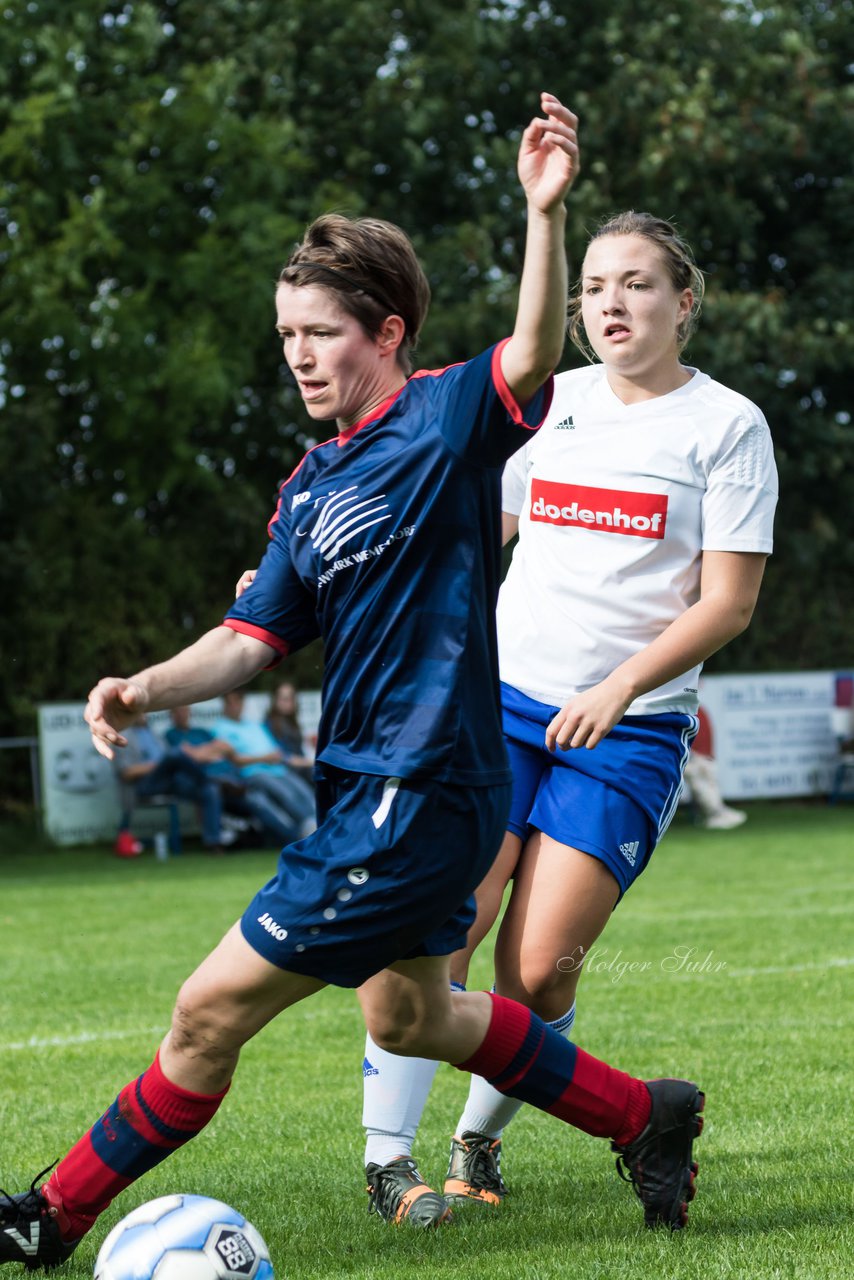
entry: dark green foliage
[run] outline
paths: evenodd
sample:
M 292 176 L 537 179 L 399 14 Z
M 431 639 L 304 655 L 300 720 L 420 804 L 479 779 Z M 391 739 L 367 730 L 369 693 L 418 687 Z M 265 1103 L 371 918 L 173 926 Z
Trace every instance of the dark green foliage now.
M 511 322 L 524 231 L 514 159 L 519 129 L 536 110 L 539 88 L 550 88 L 575 105 L 582 120 L 583 172 L 571 199 L 568 244 L 575 269 L 588 231 L 602 216 L 632 205 L 676 218 L 708 274 L 708 302 L 689 358 L 761 404 L 774 431 L 782 485 L 777 547 L 754 625 L 720 660 L 728 669 L 837 666 L 851 661 L 854 479 L 849 375 L 854 353 L 852 215 L 854 8 L 851 1 L 788 0 L 764 10 L 746 0 L 606 5 L 412 0 L 241 0 L 105 3 L 94 0 L 8 0 L 0 13 L 0 422 L 0 732 L 32 732 L 32 708 L 40 700 L 82 696 L 98 676 L 162 658 L 220 618 L 240 570 L 258 561 L 277 487 L 315 435 L 292 390 L 273 332 L 272 291 L 277 272 L 307 220 L 328 208 L 392 218 L 412 235 L 428 267 L 435 300 L 418 355 L 430 367 L 463 357 L 505 333 Z M 316 649 L 296 661 L 296 677 L 316 687 L 320 657 Z

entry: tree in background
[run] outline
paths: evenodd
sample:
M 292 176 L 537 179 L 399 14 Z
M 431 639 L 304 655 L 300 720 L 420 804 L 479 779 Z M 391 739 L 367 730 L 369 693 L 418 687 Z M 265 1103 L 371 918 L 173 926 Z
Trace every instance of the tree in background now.
M 389 218 L 406 227 L 429 268 L 441 322 L 427 323 L 419 354 L 422 366 L 438 367 L 495 339 L 510 327 L 522 236 L 507 236 L 522 211 L 513 164 L 518 135 L 545 87 L 562 95 L 581 116 L 585 167 L 571 199 L 568 240 L 571 261 L 600 217 L 631 206 L 676 219 L 709 277 L 705 316 L 688 358 L 763 406 L 775 437 L 782 489 L 777 544 L 754 625 L 726 654 L 727 669 L 836 666 L 850 660 L 854 559 L 850 372 L 854 363 L 852 200 L 854 3 L 789 0 L 764 8 L 747 0 L 590 3 L 348 0 L 184 0 L 117 3 L 9 0 L 0 12 L 0 467 L 0 732 L 30 732 L 38 701 L 82 696 L 99 675 L 157 659 L 219 620 L 239 571 L 258 560 L 276 491 L 318 429 L 306 423 L 273 333 L 272 293 L 277 271 L 308 220 L 328 208 Z M 314 646 L 294 660 L 302 684 L 318 685 L 321 656 Z

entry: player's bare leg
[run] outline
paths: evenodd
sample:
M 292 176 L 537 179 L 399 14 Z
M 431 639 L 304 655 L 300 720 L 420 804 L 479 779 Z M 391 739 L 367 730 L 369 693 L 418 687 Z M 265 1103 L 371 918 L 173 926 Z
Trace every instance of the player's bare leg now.
M 265 960 L 249 947 L 236 924 L 182 987 L 176 1003 L 171 1027 L 150 1067 L 124 1088 L 108 1109 L 58 1164 L 45 1184 L 17 1196 L 0 1195 L 0 1262 L 20 1262 L 29 1268 L 49 1269 L 66 1260 L 82 1237 L 119 1192 L 197 1134 L 215 1114 L 229 1086 L 243 1044 L 282 1010 L 325 986 L 324 982 L 283 971 Z
M 369 1105 L 380 1091 L 377 1119 L 380 1126 L 391 1124 L 392 1132 L 368 1129 L 365 1172 L 371 1210 L 388 1222 L 431 1228 L 450 1222 L 451 1214 L 447 1201 L 423 1181 L 412 1155 L 412 1139 L 436 1069 L 435 1055 L 417 1056 L 417 1038 L 432 1015 L 446 1027 L 444 1044 L 452 1052 L 465 1052 L 469 1043 L 476 1044 L 485 1032 L 489 1010 L 481 1010 L 482 1031 L 477 1023 L 467 1041 L 454 1039 L 455 1024 L 451 1014 L 450 956 L 420 961 L 403 962 L 373 978 L 358 991 L 368 1029 L 365 1068 L 382 1073 L 382 1079 L 366 1079 L 364 1120 L 369 1127 Z M 416 1120 L 407 1132 L 407 1110 L 416 1111 Z M 401 1057 L 395 1052 L 408 1045 L 414 1056 Z
M 434 1055 L 483 1078 L 499 1089 L 593 1135 L 609 1137 L 644 1205 L 647 1224 L 680 1229 L 687 1221 L 687 1203 L 693 1196 L 694 1165 L 691 1148 L 702 1127 L 703 1095 L 691 1081 L 678 1080 L 641 1081 L 589 1055 L 521 1005 L 498 994 L 448 992 L 444 982 L 448 971 L 439 960 L 422 959 L 391 967 L 359 990 L 367 1024 L 379 1043 L 397 1052 Z
M 612 873 L 598 860 L 536 831 L 526 843 L 517 864 L 512 892 L 500 927 L 495 953 L 496 991 L 528 1006 L 565 1037 L 571 1033 L 575 1015 L 575 995 L 585 956 L 609 919 L 620 892 Z M 500 1204 L 508 1190 L 501 1171 L 502 1131 L 523 1105 L 516 1099 L 501 1094 L 480 1077 L 472 1077 L 465 1107 L 452 1140 L 444 1195 L 452 1204 L 471 1203 L 493 1206 Z
M 227 1087 L 236 1066 L 241 1047 L 283 1010 L 326 986 L 321 980 L 282 970 L 258 954 L 244 939 L 237 923 L 183 985 L 177 997 L 170 1028 L 159 1050 L 160 1064 L 167 1077 L 177 1086 L 199 1093 L 215 1093 Z
M 525 1003 L 547 1022 L 560 1018 L 574 1001 L 584 959 L 608 922 L 619 897 L 619 886 L 605 864 L 581 851 L 561 843 L 538 831 L 527 842 L 518 863 L 512 892 L 499 931 L 495 951 L 496 989 L 502 994 Z
M 466 946 L 451 956 L 450 976 L 452 982 L 466 985 L 471 959 L 480 944 L 487 936 L 498 918 L 507 886 L 516 871 L 522 849 L 522 841 L 515 833 L 508 831 L 504 836 L 500 850 L 492 867 L 475 892 L 476 904 L 476 917 L 467 937 Z
M 395 1055 L 377 1045 L 368 1031 L 363 1064 L 363 1124 L 366 1132 L 365 1167 L 367 1171 L 393 1166 L 394 1170 L 405 1169 L 413 1180 L 412 1186 L 423 1187 L 413 1155 L 413 1144 L 438 1066 L 437 1059 Z M 521 843 L 518 837 L 508 832 L 493 866 L 476 891 L 476 918 L 468 934 L 466 946 L 450 956 L 450 986 L 456 990 L 464 990 L 471 956 L 492 927 L 499 913 L 505 890 L 519 855 Z M 415 1213 L 406 1216 L 407 1223 L 431 1225 L 448 1220 L 447 1203 L 436 1193 L 428 1200 L 424 1191 L 419 1191 L 420 1202 Z

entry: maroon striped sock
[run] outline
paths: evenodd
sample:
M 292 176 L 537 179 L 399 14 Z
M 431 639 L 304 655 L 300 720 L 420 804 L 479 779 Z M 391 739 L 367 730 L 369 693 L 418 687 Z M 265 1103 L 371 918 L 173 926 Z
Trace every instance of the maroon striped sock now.
M 608 1137 L 623 1145 L 633 1140 L 646 1125 L 652 1104 L 646 1084 L 587 1054 L 542 1021 L 535 1013 L 516 1002 L 492 993 L 492 1016 L 486 1037 L 475 1053 L 458 1068 L 480 1075 L 501 1092 L 519 1098 L 591 1134 Z
M 72 1241 L 85 1233 L 118 1193 L 197 1134 L 215 1114 L 229 1087 L 214 1095 L 197 1094 L 173 1084 L 162 1072 L 158 1052 L 152 1064 L 140 1077 L 126 1085 L 110 1107 L 57 1165 L 43 1191 L 50 1205 L 61 1206 L 60 1228 L 64 1237 Z

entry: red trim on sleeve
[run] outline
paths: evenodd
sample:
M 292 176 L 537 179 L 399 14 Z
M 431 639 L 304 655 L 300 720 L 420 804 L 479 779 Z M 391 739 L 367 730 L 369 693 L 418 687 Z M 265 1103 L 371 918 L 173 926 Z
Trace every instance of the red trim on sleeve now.
M 543 385 L 545 389 L 545 395 L 542 415 L 536 423 L 529 423 L 525 420 L 524 411 L 511 391 L 504 377 L 501 365 L 501 353 L 511 338 L 505 338 L 494 348 L 492 359 L 492 375 L 495 386 L 501 400 L 514 423 L 532 431 L 539 429 L 548 414 L 553 396 L 554 377 L 551 373 Z
M 274 650 L 277 655 L 274 661 L 262 669 L 269 670 L 276 666 L 290 651 L 289 647 L 285 641 L 262 628 L 240 619 L 226 618 L 221 625 L 261 641 Z

